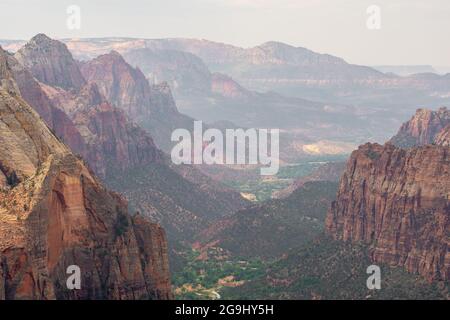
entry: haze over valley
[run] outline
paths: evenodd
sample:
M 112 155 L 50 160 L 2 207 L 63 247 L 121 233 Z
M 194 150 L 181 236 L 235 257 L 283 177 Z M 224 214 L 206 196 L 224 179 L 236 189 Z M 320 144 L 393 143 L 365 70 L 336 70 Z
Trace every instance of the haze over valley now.
M 380 30 L 352 30 L 361 2 L 349 1 L 344 7 L 350 12 L 346 24 L 335 29 L 348 31 L 348 40 L 332 28 L 341 9 L 318 2 L 275 1 L 243 1 L 195 0 L 185 13 L 198 19 L 199 30 L 180 28 L 177 10 L 165 24 L 152 15 L 160 29 L 136 27 L 141 15 L 123 8 L 123 30 L 112 24 L 106 37 L 103 24 L 92 22 L 92 13 L 86 13 L 86 29 L 58 30 L 50 17 L 42 32 L 30 23 L 28 31 L 17 25 L 17 33 L 0 33 L 0 300 L 97 299 L 127 300 L 148 299 L 450 299 L 450 78 L 449 46 L 440 38 L 426 39 L 417 29 L 417 40 L 424 44 L 402 61 L 397 29 L 387 36 L 383 28 L 392 28 L 392 20 L 400 21 L 398 10 L 406 5 L 404 0 L 393 1 L 397 6 L 383 2 L 387 13 Z M 419 30 L 435 31 L 434 19 L 448 32 L 439 12 L 421 0 L 413 0 L 410 15 L 428 22 Z M 229 12 L 236 13 L 234 24 L 204 28 L 200 7 L 221 22 Z M 83 286 L 75 291 L 66 287 L 67 267 L 79 267 Z M 261 19 L 266 10 L 274 10 L 292 24 L 264 25 Z M 382 276 L 381 289 L 369 287 L 367 279 L 369 266 L 378 267 Z M 305 12 L 325 15 L 322 26 L 330 32 L 325 38 Z M 374 47 L 381 45 L 376 31 L 387 37 L 378 57 L 368 48 L 367 31 Z M 259 31 L 242 30 L 242 34 L 229 34 L 244 22 L 254 22 Z M 413 39 L 404 35 L 404 47 L 415 48 Z M 182 144 L 181 162 L 175 161 L 174 150 Z M 113 3 L 111 16 L 119 15 L 120 4 Z M 172 2 L 156 7 L 163 12 L 172 8 Z M 279 36 L 262 42 L 262 33 Z M 261 174 L 268 166 L 278 169 L 267 175 Z M 292 19 L 290 11 L 297 12 L 304 20 Z M 184 141 L 176 140 L 180 131 L 189 137 Z M 450 9 L 449 4 L 442 4 L 442 15 Z M 308 22 L 312 29 L 299 28 Z M 202 130 L 195 132 L 201 120 Z

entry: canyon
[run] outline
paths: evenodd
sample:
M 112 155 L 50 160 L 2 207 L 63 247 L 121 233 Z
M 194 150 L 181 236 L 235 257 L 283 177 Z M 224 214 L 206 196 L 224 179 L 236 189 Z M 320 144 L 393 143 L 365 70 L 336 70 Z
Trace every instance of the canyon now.
M 135 39 L 71 40 L 57 41 L 40 33 L 11 52 L 0 50 L 0 299 L 173 299 L 170 277 L 177 279 L 176 293 L 190 286 L 193 272 L 203 286 L 214 280 L 213 289 L 226 297 L 287 298 L 371 298 L 426 297 L 447 299 L 450 273 L 449 236 L 450 114 L 447 108 L 419 110 L 388 140 L 406 117 L 410 117 L 412 104 L 445 105 L 449 76 L 424 74 L 401 76 L 385 74 L 368 67 L 352 65 L 339 58 L 274 42 L 247 49 L 211 42 L 186 39 Z M 313 162 L 324 150 L 355 149 L 346 162 L 328 160 L 312 172 L 294 180 L 291 186 L 273 195 L 278 198 L 251 204 L 237 190 L 223 184 L 225 175 L 234 180 L 251 179 L 256 172 L 222 167 L 208 168 L 173 164 L 168 154 L 172 148 L 171 133 L 179 127 L 193 133 L 196 114 L 210 121 L 204 128 L 281 127 L 281 162 L 303 157 Z M 368 263 L 380 264 L 390 287 L 382 293 L 371 294 L 359 286 Z M 66 269 L 70 265 L 79 265 L 83 272 L 82 289 L 73 291 L 65 289 Z M 366 92 L 376 92 L 365 101 Z M 389 140 L 384 145 L 370 141 Z M 403 108 L 391 108 L 398 102 Z
M 115 52 L 102 57 L 100 68 L 104 82 L 91 77 L 85 80 L 81 70 L 88 71 L 77 63 L 63 44 L 40 33 L 13 55 L 1 50 L 1 56 L 8 68 L 8 77 L 14 81 L 20 94 L 39 114 L 52 130 L 108 188 L 121 193 L 128 201 L 126 205 L 133 214 L 137 212 L 162 226 L 167 231 L 168 243 L 167 251 L 171 261 L 170 268 L 176 268 L 181 263 L 177 252 L 187 245 L 195 233 L 218 217 L 229 214 L 245 205 L 246 201 L 236 192 L 220 185 L 191 166 L 174 166 L 145 129 L 138 124 L 158 123 L 152 129 L 165 139 L 177 123 L 175 119 L 190 119 L 178 113 L 169 88 L 163 84 L 151 87 L 138 71 L 130 66 Z M 77 75 L 81 75 L 83 80 L 80 86 L 64 80 L 56 84 L 41 76 L 40 72 L 55 75 L 53 79 L 77 79 Z M 123 84 L 120 93 L 107 91 L 119 79 Z M 40 57 L 41 52 L 54 52 L 46 59 Z M 26 68 L 26 64 L 36 65 L 34 71 Z M 111 103 L 109 99 L 113 99 L 119 106 Z M 124 100 L 114 99 L 116 94 Z M 20 57 L 22 65 L 15 56 Z M 6 80 L 6 75 L 0 78 Z
M 199 234 L 193 248 L 198 252 L 198 260 L 219 261 L 235 257 L 242 260 L 261 259 L 265 264 L 258 277 L 242 283 L 235 289 L 222 289 L 221 294 L 233 299 L 246 297 L 257 298 L 329 299 L 358 297 L 362 299 L 402 297 L 409 298 L 428 297 L 438 299 L 449 299 L 448 282 L 450 274 L 449 254 L 450 176 L 450 151 L 448 147 L 448 112 L 445 107 L 437 110 L 421 109 L 408 121 L 403 124 L 391 141 L 413 141 L 405 147 L 397 147 L 390 141 L 383 145 L 375 143 L 365 143 L 353 152 L 345 165 L 341 162 L 325 164 L 309 175 L 295 181 L 292 186 L 280 193 L 280 198 L 251 206 L 219 221 Z M 383 278 L 389 289 L 374 293 L 362 286 L 366 268 L 373 263 L 382 267 Z

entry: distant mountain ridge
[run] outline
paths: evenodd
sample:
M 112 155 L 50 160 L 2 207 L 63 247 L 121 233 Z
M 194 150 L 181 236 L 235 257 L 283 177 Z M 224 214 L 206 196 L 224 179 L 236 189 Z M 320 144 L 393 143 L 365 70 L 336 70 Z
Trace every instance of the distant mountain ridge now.
M 149 48 L 141 48 L 128 51 L 124 53 L 124 58 L 132 65 L 141 69 L 148 79 L 154 83 L 166 81 L 170 83 L 175 92 L 183 92 L 187 94 L 192 93 L 202 93 L 210 91 L 211 74 L 208 68 L 200 58 L 190 53 L 181 51 L 171 50 L 156 50 Z
M 374 132 L 388 131 L 388 135 L 374 137 L 378 142 L 384 142 L 417 105 L 444 105 L 450 102 L 450 76 L 425 73 L 402 77 L 391 74 L 385 74 L 369 67 L 351 64 L 340 58 L 327 54 L 321 54 L 305 48 L 292 46 L 283 43 L 271 41 L 249 49 L 206 40 L 176 38 L 166 39 L 147 39 L 103 38 L 101 39 L 67 39 L 66 43 L 75 56 L 93 56 L 115 50 L 126 56 L 135 50 L 142 52 L 177 52 L 186 58 L 180 65 L 178 58 L 160 61 L 157 66 L 183 73 L 186 80 L 193 76 L 194 81 L 179 81 L 180 88 L 207 88 L 209 80 L 204 68 L 198 60 L 203 61 L 212 74 L 217 72 L 226 75 L 249 92 L 275 92 L 284 97 L 295 97 L 324 106 L 332 106 L 326 110 L 342 110 L 338 119 L 350 118 L 344 120 L 346 126 L 362 125 L 354 129 L 348 137 L 341 136 L 340 140 L 358 136 L 364 130 L 366 135 L 357 142 L 372 140 Z M 225 101 L 215 98 L 212 103 L 210 96 L 194 99 L 186 99 L 177 96 L 178 102 L 184 112 L 201 119 L 203 115 L 207 115 L 206 121 L 213 122 L 221 120 L 228 120 L 245 127 L 259 126 L 244 122 L 233 114 L 233 106 L 241 111 L 265 103 L 257 99 L 241 99 L 243 91 L 238 91 L 239 95 Z M 285 122 L 292 118 L 289 108 L 281 108 L 287 105 L 302 106 L 303 102 L 272 101 L 270 95 L 262 98 L 273 105 L 278 104 L 277 108 L 284 112 L 277 112 Z M 146 54 L 134 59 L 132 65 L 144 65 Z M 343 110 L 350 107 L 357 109 L 349 114 Z M 265 105 L 260 113 L 257 118 L 264 118 Z M 214 113 L 223 119 L 216 118 L 210 110 L 217 106 Z M 248 118 L 253 114 L 253 110 L 249 109 Z M 306 135 L 317 136 L 317 131 Z M 387 126 L 381 131 L 379 125 Z M 217 84 L 214 88 L 224 88 Z M 165 59 L 172 57 L 168 55 Z
M 180 38 L 154 39 L 130 38 L 88 38 L 86 39 L 61 39 L 76 57 L 87 58 L 91 59 L 114 50 L 124 54 L 132 50 L 149 50 L 156 54 L 165 52 L 181 55 L 190 54 L 201 58 L 213 72 L 218 71 L 239 78 L 260 78 L 263 74 L 268 72 L 271 66 L 276 68 L 284 65 L 292 67 L 290 72 L 294 78 L 299 76 L 298 70 L 302 70 L 301 76 L 310 79 L 342 79 L 346 78 L 355 80 L 362 79 L 366 81 L 373 79 L 395 79 L 395 76 L 385 74 L 371 67 L 349 64 L 344 59 L 328 54 L 321 54 L 302 47 L 298 47 L 275 41 L 270 41 L 251 48 L 245 48 L 207 40 Z M 14 51 L 18 46 L 23 44 L 23 40 L 4 40 L 5 48 Z M 238 70 L 239 65 L 256 66 L 265 66 L 269 69 L 246 69 Z M 421 65 L 422 71 L 416 73 L 433 72 L 428 66 L 425 71 Z M 286 79 L 290 77 L 288 74 L 282 75 L 279 68 L 277 72 Z M 409 66 L 399 66 L 399 68 L 406 68 Z
M 206 40 L 175 38 L 163 39 L 100 38 L 96 39 L 67 39 L 63 40 L 74 55 L 84 60 L 95 58 L 114 50 L 122 54 L 132 66 L 138 66 L 150 80 L 158 82 L 166 80 L 171 87 L 181 111 L 195 118 L 210 122 L 226 120 L 243 127 L 266 127 L 269 118 L 281 120 L 272 125 L 289 124 L 289 129 L 298 129 L 293 123 L 306 129 L 305 136 L 317 140 L 330 140 L 331 136 L 326 135 L 327 130 L 317 130 L 319 126 L 329 127 L 334 126 L 333 132 L 339 133 L 336 140 L 345 141 L 353 139 L 358 143 L 369 140 L 385 141 L 416 105 L 435 105 L 450 102 L 449 77 L 432 74 L 422 74 L 402 77 L 391 74 L 384 74 L 372 68 L 350 64 L 341 58 L 326 54 L 320 54 L 305 48 L 292 46 L 273 41 L 251 48 L 243 48 Z M 309 119 L 309 104 L 317 104 L 316 111 L 320 113 L 321 106 L 326 112 L 318 115 L 322 121 L 318 126 L 316 120 Z M 157 131 L 151 133 L 158 145 L 168 151 L 168 142 L 162 143 Z M 275 108 L 279 117 L 269 117 Z M 157 123 L 153 123 L 146 128 L 156 127 Z M 187 124 L 180 118 L 178 124 Z M 304 113 L 308 115 L 300 118 L 299 113 Z M 288 97 L 297 97 L 297 102 Z M 10 43 L 10 48 L 16 48 Z
M 381 65 L 377 66 L 372 66 L 372 68 L 384 73 L 393 73 L 400 76 L 409 76 L 414 74 L 425 73 L 438 73 L 438 71 L 430 65 Z

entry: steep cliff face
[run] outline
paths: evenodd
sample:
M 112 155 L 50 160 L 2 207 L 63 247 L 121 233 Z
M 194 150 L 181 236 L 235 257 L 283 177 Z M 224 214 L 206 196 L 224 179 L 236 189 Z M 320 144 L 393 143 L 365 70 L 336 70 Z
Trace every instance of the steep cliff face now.
M 0 195 L 0 298 L 7 299 L 163 299 L 171 298 L 167 253 L 167 244 L 164 232 L 158 225 L 150 223 L 138 216 L 132 217 L 128 214 L 126 201 L 118 195 L 107 191 L 90 172 L 50 131 L 37 114 L 15 92 L 9 93 L 0 88 L 0 170 L 2 174 Z M 66 271 L 70 265 L 79 265 L 81 272 L 81 290 L 69 290 L 66 285 L 67 276 Z
M 74 89 L 78 90 L 85 84 L 85 80 L 82 75 L 76 63 L 73 59 L 65 44 L 49 38 L 43 34 L 39 34 L 34 37 L 15 54 L 16 59 L 23 65 L 30 70 L 34 77 L 42 82 L 50 85 L 67 89 Z
M 36 80 L 28 69 L 23 66 L 11 55 L 0 48 L 0 61 L 5 67 L 3 73 L 0 73 L 0 80 L 9 81 L 13 78 L 15 84 L 23 99 L 29 103 L 39 114 L 48 125 L 52 128 L 56 135 L 65 141 L 72 149 L 76 154 L 85 154 L 87 150 L 83 140 L 77 129 L 65 112 L 56 107 L 42 89 L 40 84 Z
M 402 125 L 399 131 L 390 141 L 393 144 L 400 147 L 407 147 L 418 146 L 435 143 L 437 138 L 446 127 L 450 125 L 450 110 L 442 106 L 438 111 L 434 111 L 427 109 L 418 109 L 413 117 Z
M 147 115 L 148 117 L 152 113 L 150 102 L 151 93 L 149 84 L 147 80 L 140 70 L 133 68 L 127 64 L 119 53 L 113 51 L 106 55 L 102 55 L 87 63 L 83 63 L 81 66 L 82 73 L 88 82 L 96 83 L 101 93 L 110 101 L 114 104 L 123 109 L 132 117 Z
M 114 105 L 124 110 L 127 116 L 149 132 L 158 146 L 158 147 L 169 153 L 173 144 L 170 139 L 172 131 L 177 128 L 185 128 L 190 129 L 193 124 L 193 119 L 183 115 L 178 112 L 169 87 L 166 83 L 151 86 L 141 71 L 130 66 L 122 57 L 119 53 L 113 51 L 108 54 L 102 55 L 90 61 L 81 64 L 81 71 L 85 78 L 90 83 L 95 83 L 103 96 Z
M 126 114 L 133 119 L 143 119 L 155 116 L 154 113 L 163 112 L 167 114 L 174 113 L 178 113 L 168 85 L 163 83 L 160 85 L 151 86 L 148 81 L 140 70 L 128 64 L 119 53 L 113 51 L 108 54 L 102 55 L 88 62 L 81 64 L 81 71 L 85 78 L 88 82 L 97 84 L 101 93 L 113 104 L 125 110 Z
M 449 124 L 437 134 L 434 140 L 434 143 L 438 145 L 445 146 L 449 147 L 450 145 L 450 124 Z
M 88 152 L 84 157 L 93 169 L 104 178 L 109 174 L 117 174 L 137 166 L 142 166 L 149 165 L 153 163 L 162 163 L 162 153 L 156 147 L 152 139 L 147 133 L 134 123 L 129 121 L 122 110 L 111 106 L 108 102 L 86 108 L 81 109 L 75 114 L 73 120 L 88 146 Z
M 103 178 L 110 174 L 119 174 L 136 166 L 142 166 L 154 163 L 162 162 L 162 154 L 154 143 L 152 138 L 142 129 L 128 118 L 123 110 L 111 105 L 101 93 L 95 83 L 89 83 L 81 88 L 79 92 L 75 93 L 63 89 L 41 84 L 42 88 L 54 105 L 62 109 L 64 113 L 69 115 L 85 146 L 84 151 L 80 153 L 97 175 Z M 68 143 L 72 149 L 77 150 L 70 139 Z
M 408 271 L 418 273 L 430 280 L 450 280 L 450 199 L 450 151 L 448 147 L 429 145 L 408 149 L 401 149 L 389 144 L 383 146 L 376 144 L 365 144 L 353 152 L 341 179 L 337 199 L 332 205 L 326 220 L 326 229 L 336 239 L 354 242 L 361 241 L 371 245 L 371 257 L 376 262 L 405 267 Z

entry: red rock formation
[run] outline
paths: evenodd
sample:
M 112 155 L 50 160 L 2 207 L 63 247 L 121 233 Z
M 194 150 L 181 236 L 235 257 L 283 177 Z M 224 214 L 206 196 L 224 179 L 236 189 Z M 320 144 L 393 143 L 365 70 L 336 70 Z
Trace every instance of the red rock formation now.
M 131 119 L 137 120 L 150 118 L 161 112 L 168 115 L 178 112 L 169 87 L 167 83 L 162 83 L 157 85 L 151 86 L 145 76 L 138 68 L 134 68 L 127 63 L 119 53 L 113 51 L 107 54 L 102 55 L 88 62 L 81 64 L 81 71 L 85 78 L 90 83 L 96 83 L 101 93 L 109 101 L 118 107 L 124 110 Z
M 133 167 L 147 165 L 153 163 L 162 163 L 162 153 L 157 149 L 149 135 L 138 126 L 127 119 L 123 111 L 113 107 L 109 103 L 105 102 L 99 105 L 81 109 L 74 114 L 74 122 L 79 129 L 88 145 L 88 151 L 85 158 L 92 168 L 102 176 L 106 176 L 107 170 L 111 170 L 118 174 L 117 170 L 122 172 Z
M 155 145 L 151 137 L 142 129 L 126 117 L 123 110 L 111 106 L 99 92 L 95 84 L 88 84 L 76 94 L 46 86 L 45 90 L 51 97 L 54 104 L 65 108 L 67 113 L 71 115 L 72 121 L 80 135 L 85 145 L 85 150 L 81 154 L 98 176 L 105 177 L 109 170 L 116 173 L 141 165 L 146 165 L 152 163 L 161 163 L 162 155 Z M 68 141 L 69 146 L 77 150 L 73 145 L 72 141 Z
M 162 223 L 169 234 L 171 240 L 175 238 L 179 239 L 176 235 L 183 234 L 184 239 L 193 235 L 193 229 L 197 230 L 218 214 L 227 214 L 246 204 L 238 193 L 221 187 L 189 167 L 177 167 L 169 168 L 162 153 L 155 145 L 151 137 L 142 129 L 126 117 L 124 110 L 111 106 L 98 91 L 96 83 L 90 83 L 75 94 L 64 90 L 46 86 L 42 86 L 55 104 L 67 110 L 86 144 L 86 153 L 82 155 L 94 172 L 104 180 L 110 186 L 126 195 L 133 207 L 143 212 L 153 220 Z M 137 171 L 139 179 L 144 181 L 135 182 Z M 161 85 L 160 91 L 169 90 Z M 158 174 L 154 174 L 156 166 Z M 98 106 L 94 104 L 102 101 Z
M 114 105 L 124 110 L 127 116 L 149 132 L 158 146 L 158 147 L 169 153 L 173 144 L 170 140 L 172 131 L 177 128 L 184 128 L 191 129 L 194 120 L 181 114 L 180 114 L 177 109 L 169 87 L 165 82 L 154 86 L 150 86 L 143 73 L 138 69 L 131 67 L 117 52 L 113 51 L 111 53 L 102 55 L 88 62 L 81 64 L 81 72 L 89 83 L 95 83 L 98 87 L 101 94 L 110 102 Z
M 0 61 L 4 64 L 8 71 L 0 75 L 0 79 L 5 79 L 13 78 L 22 98 L 28 102 L 32 106 L 55 133 L 59 137 L 65 141 L 72 149 L 76 154 L 86 154 L 86 149 L 85 144 L 79 132 L 68 116 L 54 105 L 47 95 L 42 89 L 39 83 L 34 78 L 29 71 L 25 68 L 12 56 L 0 48 Z
M 72 89 L 79 90 L 85 84 L 85 80 L 81 74 L 76 62 L 73 59 L 71 54 L 64 43 L 48 38 L 45 34 L 39 34 L 34 37 L 15 54 L 16 59 L 24 66 L 29 69 L 35 78 L 42 82 L 52 86 L 60 87 L 66 89 Z
M 151 112 L 150 98 L 151 96 L 150 86 L 147 80 L 140 70 L 135 69 L 128 65 L 119 53 L 112 51 L 111 53 L 100 56 L 89 62 L 82 64 L 81 69 L 84 76 L 88 82 L 96 83 L 99 88 L 101 93 L 111 102 L 126 111 L 129 116 L 133 118 L 145 116 L 150 116 Z
M 386 263 L 390 265 L 403 266 L 409 271 L 419 273 L 429 280 L 450 280 L 450 200 L 450 151 L 448 147 L 430 145 L 408 149 L 401 149 L 389 144 L 383 146 L 376 144 L 365 144 L 352 153 L 345 172 L 341 179 L 337 199 L 332 205 L 327 217 L 326 224 L 327 230 L 334 238 L 355 242 L 361 241 L 370 244 L 372 257 L 375 262 Z
M 434 140 L 434 143 L 438 145 L 447 146 L 447 147 L 450 146 L 450 124 L 449 124 L 437 134 Z
M 127 211 L 127 203 L 119 195 L 107 191 L 90 172 L 50 131 L 37 114 L 19 97 L 18 92 L 8 92 L 0 88 L 0 171 L 5 178 L 0 197 L 0 299 L 165 299 L 171 297 L 167 253 L 167 244 L 163 230 L 157 225 L 149 223 L 139 216 L 131 217 Z M 69 265 L 78 265 L 81 270 L 81 290 L 68 290 L 66 284 L 67 277 L 66 270 Z
M 399 131 L 390 141 L 392 144 L 402 147 L 406 147 L 419 146 L 434 143 L 441 130 L 445 129 L 446 126 L 450 125 L 450 111 L 443 107 L 437 111 L 433 111 L 426 109 L 418 109 L 413 117 L 402 125 Z
M 49 126 L 75 153 L 80 155 L 86 160 L 98 176 L 105 177 L 108 170 L 125 170 L 137 165 L 143 165 L 160 161 L 161 157 L 160 153 L 149 136 L 141 129 L 129 120 L 120 109 L 112 107 L 100 93 L 96 84 L 92 83 L 84 85 L 79 91 L 67 90 L 37 82 L 28 70 L 21 65 L 15 58 L 2 51 L 0 58 L 7 64 L 11 74 L 9 76 L 15 80 L 21 95 L 41 116 Z M 6 75 L 0 78 L 6 78 Z

